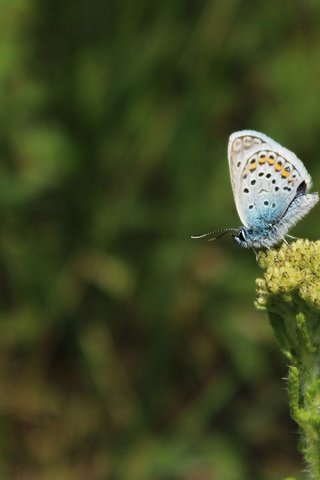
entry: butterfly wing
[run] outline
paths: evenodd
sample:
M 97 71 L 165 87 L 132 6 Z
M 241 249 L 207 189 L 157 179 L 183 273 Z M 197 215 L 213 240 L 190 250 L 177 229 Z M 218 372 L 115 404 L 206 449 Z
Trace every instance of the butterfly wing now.
M 311 188 L 311 179 L 305 167 L 295 154 L 262 133 L 249 130 L 244 130 L 230 135 L 228 150 L 229 164 L 232 186 L 236 205 L 240 219 L 246 227 L 260 227 L 278 221 L 283 215 L 296 195 L 304 195 Z

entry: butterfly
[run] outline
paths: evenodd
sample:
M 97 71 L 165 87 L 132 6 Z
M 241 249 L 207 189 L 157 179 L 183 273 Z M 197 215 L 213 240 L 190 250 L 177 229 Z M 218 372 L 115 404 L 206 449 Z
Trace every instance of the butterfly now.
M 295 154 L 282 146 L 264 134 L 251 130 L 243 130 L 230 135 L 228 149 L 228 155 L 230 174 L 233 193 L 236 206 L 240 219 L 243 225 L 236 229 L 225 229 L 198 236 L 194 236 L 191 238 L 201 238 L 217 233 L 221 236 L 230 231 L 236 231 L 234 238 L 236 244 L 241 247 L 254 249 L 269 248 L 284 240 L 290 228 L 306 215 L 319 199 L 318 193 L 308 193 L 312 185 L 312 180 L 303 164 Z

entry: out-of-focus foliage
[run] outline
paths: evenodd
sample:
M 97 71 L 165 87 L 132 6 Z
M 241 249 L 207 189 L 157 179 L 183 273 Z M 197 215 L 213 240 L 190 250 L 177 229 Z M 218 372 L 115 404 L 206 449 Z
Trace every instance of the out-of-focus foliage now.
M 287 372 L 264 314 L 254 311 L 254 280 L 258 271 L 253 252 L 238 250 L 227 237 L 213 243 L 190 241 L 190 235 L 215 228 L 238 225 L 228 174 L 226 147 L 230 132 L 247 127 L 265 132 L 298 154 L 314 177 L 315 188 L 319 188 L 318 140 L 320 128 L 320 5 L 315 1 L 257 2 L 234 0 L 135 0 L 68 0 L 2 0 L 0 22 L 0 119 L 1 123 L 0 204 L 0 402 L 1 420 L 0 477 L 13 479 L 88 480 L 271 480 L 298 474 L 304 465 L 296 449 L 295 425 L 289 419 L 286 394 L 281 377 Z M 297 228 L 295 234 L 315 238 L 320 234 L 316 209 Z

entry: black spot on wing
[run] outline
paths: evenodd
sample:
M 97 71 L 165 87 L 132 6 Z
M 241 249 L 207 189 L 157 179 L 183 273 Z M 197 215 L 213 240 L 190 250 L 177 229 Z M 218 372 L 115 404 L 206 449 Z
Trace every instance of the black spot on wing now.
M 302 181 L 298 187 L 297 189 L 296 196 L 297 197 L 303 195 L 305 195 L 307 190 L 307 186 L 305 181 Z

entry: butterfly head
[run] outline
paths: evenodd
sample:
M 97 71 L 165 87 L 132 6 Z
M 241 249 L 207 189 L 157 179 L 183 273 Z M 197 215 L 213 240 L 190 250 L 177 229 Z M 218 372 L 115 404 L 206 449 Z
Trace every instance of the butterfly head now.
M 265 248 L 269 248 L 277 243 L 283 239 L 283 236 L 287 233 L 282 229 L 281 221 L 276 225 L 270 223 L 263 226 L 258 226 L 254 228 L 247 227 L 243 226 L 239 228 L 233 237 L 236 245 L 242 248 L 252 248 L 256 249 Z
M 246 231 L 245 227 L 241 227 L 236 233 L 237 234 L 233 235 L 233 238 L 237 246 L 244 248 L 248 248 L 249 247 L 247 239 Z

